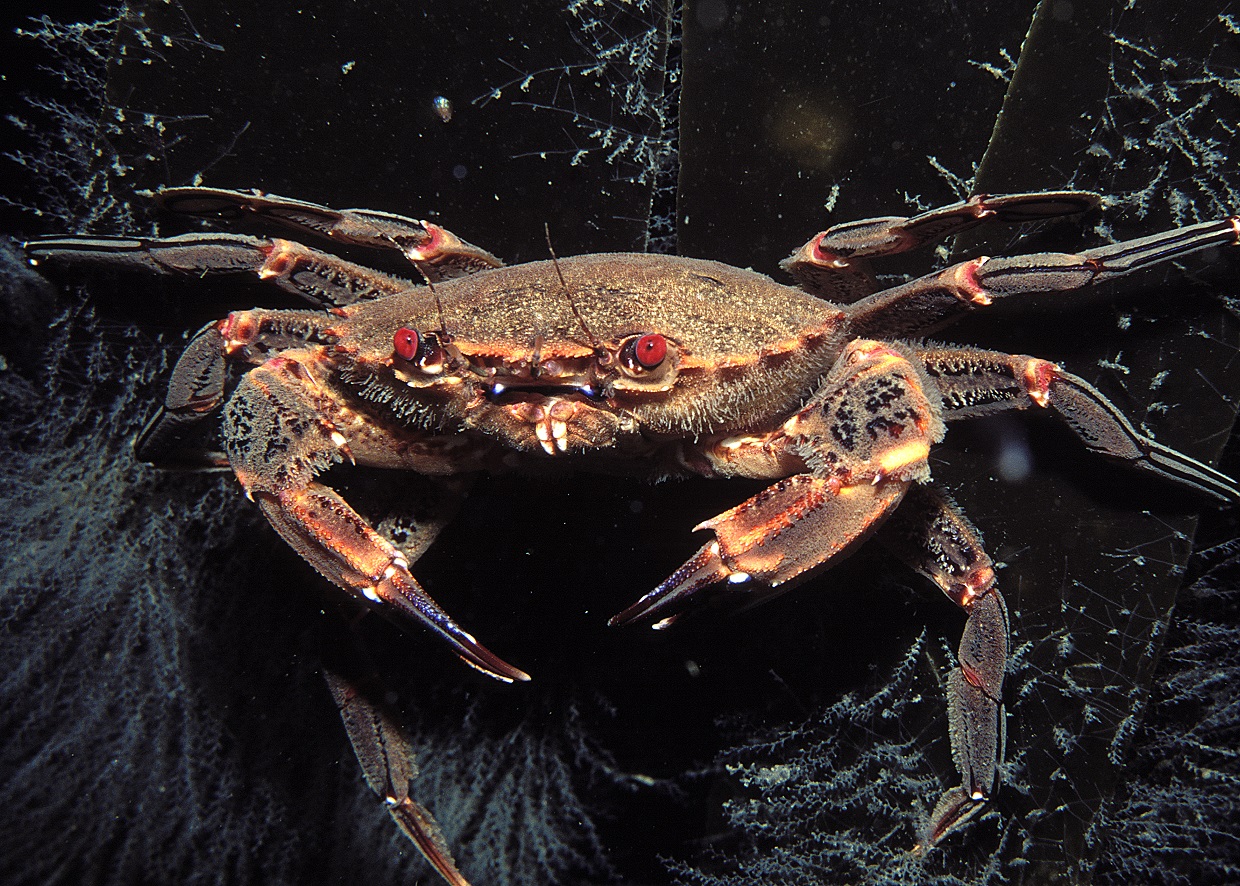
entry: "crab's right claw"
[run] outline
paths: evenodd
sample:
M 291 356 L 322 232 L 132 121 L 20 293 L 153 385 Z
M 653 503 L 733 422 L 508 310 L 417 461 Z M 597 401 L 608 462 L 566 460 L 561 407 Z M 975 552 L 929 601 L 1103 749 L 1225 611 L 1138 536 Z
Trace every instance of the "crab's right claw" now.
M 312 482 L 307 488 L 276 494 L 254 492 L 254 499 L 275 530 L 316 570 L 354 594 L 395 611 L 442 636 L 465 664 L 506 683 L 526 682 L 530 675 L 506 662 L 477 641 L 431 598 L 410 572 L 403 555 L 367 525 L 334 489 Z
M 490 676 L 505 682 L 525 682 L 531 679 L 527 673 L 509 664 L 477 641 L 472 635 L 461 628 L 425 591 L 402 564 L 396 563 L 392 574 L 362 592 L 370 600 L 372 592 L 376 599 L 432 629 L 447 641 L 465 663 Z
M 530 681 L 529 675 L 501 659 L 459 626 L 426 592 L 410 573 L 404 556 L 370 528 L 334 490 L 315 482 L 302 489 L 252 493 L 256 501 L 275 530 L 308 562 L 329 579 L 358 596 L 427 627 L 446 640 L 464 662 L 487 675 L 505 682 Z
M 380 534 L 333 489 L 312 479 L 348 451 L 346 438 L 308 405 L 315 399 L 310 374 L 293 359 L 272 359 L 243 376 L 225 409 L 224 438 L 230 464 L 249 497 L 256 502 L 272 526 L 297 553 L 324 576 L 356 596 L 432 629 L 450 644 L 464 662 L 491 676 L 506 682 L 529 681 L 529 675 L 503 661 L 462 628 L 426 593 L 409 571 L 409 558 Z M 273 462 L 267 455 L 271 449 L 280 449 L 283 459 Z

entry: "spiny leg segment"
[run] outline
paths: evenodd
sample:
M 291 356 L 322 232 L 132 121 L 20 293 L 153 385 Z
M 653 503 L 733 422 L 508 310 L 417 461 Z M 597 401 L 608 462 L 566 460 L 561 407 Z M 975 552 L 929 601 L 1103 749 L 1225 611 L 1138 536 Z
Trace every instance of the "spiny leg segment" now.
M 157 204 L 172 212 L 213 219 L 252 219 L 282 226 L 301 233 L 310 233 L 342 245 L 360 246 L 398 251 L 433 282 L 501 266 L 502 262 L 492 254 L 463 240 L 451 232 L 430 222 L 368 209 L 336 209 L 308 202 L 250 191 L 241 191 L 195 187 L 163 189 L 152 194 Z
M 252 273 L 325 309 L 340 308 L 360 301 L 406 292 L 418 285 L 408 279 L 378 271 L 290 240 L 234 234 L 209 233 L 161 237 L 62 237 L 31 241 L 23 245 L 32 263 L 77 264 L 137 271 L 193 276 Z M 204 188 L 170 188 L 152 194 L 158 204 L 171 211 L 208 218 L 233 219 L 246 217 L 317 235 L 342 246 L 359 246 L 397 251 L 418 269 L 419 275 L 433 282 L 501 266 L 501 260 L 437 225 L 393 214 L 360 209 L 336 210 L 315 204 L 257 193 Z
M 450 886 L 470 886 L 460 872 L 439 826 L 429 811 L 409 796 L 410 782 L 415 773 L 414 755 L 400 726 L 389 713 L 373 702 L 365 691 L 339 674 L 327 670 L 325 677 L 368 786 L 380 797 L 399 828 Z
M 262 363 L 271 351 L 332 341 L 331 317 L 322 313 L 307 311 L 278 311 L 256 309 L 231 313 L 225 320 L 211 322 L 196 333 L 174 366 L 164 402 L 134 440 L 135 453 L 139 459 L 166 469 L 219 470 L 228 467 L 226 456 L 217 452 L 204 452 L 193 440 L 190 432 L 219 408 L 225 398 L 226 360 L 242 360 L 256 365 Z

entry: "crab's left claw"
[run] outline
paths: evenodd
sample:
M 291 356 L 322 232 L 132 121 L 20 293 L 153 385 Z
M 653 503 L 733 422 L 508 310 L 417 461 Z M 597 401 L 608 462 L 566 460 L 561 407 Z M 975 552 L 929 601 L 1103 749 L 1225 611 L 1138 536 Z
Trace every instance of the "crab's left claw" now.
M 852 551 L 881 525 L 913 483 L 929 479 L 928 452 L 944 433 L 904 349 L 860 339 L 846 348 L 815 395 L 775 432 L 759 438 L 725 440 L 715 448 L 717 464 L 736 474 L 770 462 L 770 451 L 803 461 L 808 471 L 784 478 L 746 501 L 696 527 L 713 531 L 716 537 L 655 590 L 611 620 L 613 626 L 657 618 L 654 628 L 665 627 L 706 589 L 725 580 L 743 594 L 743 609 L 784 592 Z
M 828 564 L 843 558 L 875 530 L 899 502 L 909 486 L 909 481 L 890 479 L 842 486 L 836 479 L 803 474 L 784 479 L 732 509 L 695 527 L 712 530 L 716 536 L 657 588 L 609 621 L 613 626 L 653 620 L 655 629 L 665 628 L 682 612 L 702 599 L 703 591 L 721 582 L 741 587 L 745 609 L 786 591 Z

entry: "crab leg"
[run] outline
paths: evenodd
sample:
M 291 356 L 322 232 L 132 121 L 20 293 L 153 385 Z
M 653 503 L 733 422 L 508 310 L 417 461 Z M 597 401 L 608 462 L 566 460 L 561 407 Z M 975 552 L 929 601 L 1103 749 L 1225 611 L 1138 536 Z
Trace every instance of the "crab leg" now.
M 1052 411 L 1077 434 L 1091 450 L 1214 497 L 1227 504 L 1240 503 L 1240 493 L 1235 480 L 1213 468 L 1139 433 L 1113 403 L 1086 381 L 1045 360 L 970 348 L 914 347 L 914 351 L 943 397 L 943 420 L 952 421 L 1034 406 Z
M 31 241 L 23 245 L 32 264 L 51 263 L 82 264 L 126 270 L 193 276 L 252 273 L 290 293 L 325 308 L 342 307 L 360 301 L 403 293 L 415 288 L 414 282 L 359 265 L 292 241 L 230 234 L 192 234 L 163 238 L 64 238 Z
M 1236 244 L 1240 239 L 1240 217 L 1230 217 L 1084 251 L 1079 254 L 1047 253 L 995 258 L 983 257 L 964 262 L 865 298 L 847 307 L 852 334 L 884 338 L 923 335 L 939 329 L 976 308 L 987 306 L 997 298 L 1034 293 L 1071 291 L 1110 280 L 1161 263 L 1172 261 L 1209 247 Z
M 927 850 L 979 812 L 996 788 L 1004 743 L 1004 712 L 1001 697 L 1008 650 L 1009 626 L 1006 605 L 996 587 L 993 563 L 982 547 L 981 537 L 959 510 L 940 493 L 923 485 L 911 489 L 901 510 L 883 528 L 878 537 L 903 561 L 938 585 L 952 601 L 969 613 L 958 652 L 959 666 L 950 672 L 947 682 L 949 737 L 961 784 L 946 791 L 937 803 L 914 851 Z
M 225 407 L 224 437 L 229 461 L 243 487 L 285 541 L 324 576 L 357 596 L 389 608 L 428 627 L 444 638 L 467 664 L 503 681 L 529 680 L 529 676 L 500 659 L 463 630 L 433 600 L 410 574 L 408 557 L 385 539 L 335 491 L 313 479 L 316 475 L 341 458 L 347 442 L 316 405 L 323 399 L 316 383 L 302 364 L 286 355 L 269 360 L 246 375 Z
M 187 443 L 188 431 L 216 410 L 224 399 L 226 359 L 242 359 L 255 364 L 263 362 L 267 351 L 328 340 L 327 327 L 332 318 L 315 312 L 256 310 L 232 313 L 224 320 L 210 323 L 195 334 L 174 367 L 164 402 L 133 442 L 138 459 L 163 467 L 196 470 L 224 470 L 229 465 L 222 453 L 205 452 Z
M 330 670 L 325 677 L 368 785 L 380 797 L 399 827 L 450 886 L 470 886 L 458 869 L 439 826 L 429 811 L 409 796 L 409 783 L 415 773 L 412 751 L 399 725 L 352 684 Z
M 451 232 L 435 224 L 390 213 L 361 209 L 336 210 L 322 205 L 250 191 L 240 191 L 193 187 L 162 189 L 152 195 L 160 206 L 174 212 L 208 218 L 236 219 L 249 217 L 278 224 L 301 233 L 312 233 L 340 244 L 398 250 L 432 280 L 436 281 L 501 266 L 502 262 L 491 254 L 462 240 Z
M 211 470 L 227 468 L 227 462 L 221 453 L 201 453 L 186 445 L 186 432 L 212 414 L 223 400 L 225 380 L 225 355 L 224 342 L 217 323 L 212 322 L 198 331 L 175 365 L 163 403 L 139 433 L 133 444 L 136 456 L 144 462 Z
M 1097 195 L 1085 192 L 1064 191 L 1000 195 L 976 195 L 965 201 L 928 211 L 912 217 L 882 217 L 839 224 L 819 233 L 781 264 L 807 291 L 837 301 L 852 301 L 877 289 L 865 259 L 896 254 L 953 236 L 987 222 L 1017 224 L 1039 221 L 1084 212 L 1097 207 L 1100 201 Z
M 931 445 L 942 438 L 944 428 L 924 394 L 926 387 L 906 348 L 863 340 L 852 343 L 835 363 L 820 391 L 777 430 L 761 437 L 716 440 L 704 454 L 722 475 L 762 476 L 756 469 L 800 460 L 807 471 L 785 478 L 736 507 L 698 525 L 716 536 L 657 588 L 611 620 L 613 626 L 660 618 L 654 626 L 660 629 L 722 581 L 743 591 L 748 605 L 755 605 L 787 590 L 825 566 L 844 557 L 869 536 L 895 508 L 912 483 L 929 479 L 927 456 Z

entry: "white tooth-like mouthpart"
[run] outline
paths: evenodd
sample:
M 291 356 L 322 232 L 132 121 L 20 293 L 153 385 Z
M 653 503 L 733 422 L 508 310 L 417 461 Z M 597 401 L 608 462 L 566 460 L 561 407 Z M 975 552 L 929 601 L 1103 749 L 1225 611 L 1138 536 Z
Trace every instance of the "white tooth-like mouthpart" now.
M 541 442 L 546 443 L 552 439 L 551 429 L 544 423 L 537 423 L 535 427 L 536 436 Z
M 551 432 L 555 442 L 556 448 L 561 452 L 566 452 L 567 448 L 567 425 L 565 421 L 553 419 L 550 423 L 551 427 Z
M 347 444 L 347 439 L 338 431 L 334 430 L 330 432 L 330 438 L 334 444 L 339 448 L 344 448 Z
M 373 586 L 364 586 L 362 590 L 363 595 L 368 599 L 376 603 L 381 602 L 381 600 Z
M 545 452 L 549 455 L 554 455 L 556 451 L 555 446 L 549 439 L 540 439 L 540 443 Z

